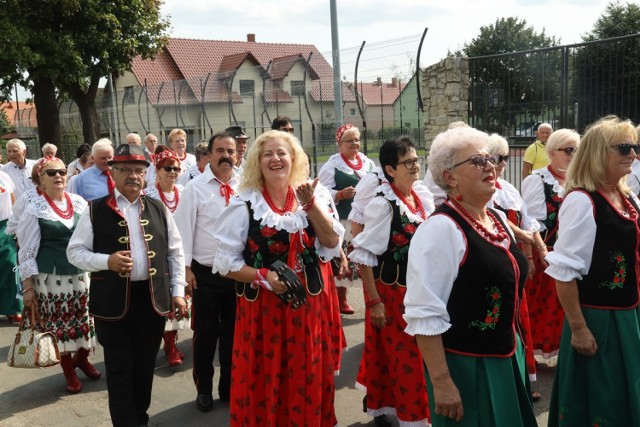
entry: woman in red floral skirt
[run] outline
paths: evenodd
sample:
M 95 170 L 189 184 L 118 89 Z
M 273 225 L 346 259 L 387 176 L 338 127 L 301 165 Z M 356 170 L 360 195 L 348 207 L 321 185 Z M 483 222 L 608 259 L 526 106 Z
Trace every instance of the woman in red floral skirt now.
M 396 415 L 400 426 L 427 426 L 429 415 L 426 387 L 422 360 L 414 337 L 404 332 L 407 323 L 403 320 L 407 258 L 410 242 L 417 228 L 434 209 L 432 197 L 423 185 L 417 191 L 412 188 L 413 183 L 419 180 L 420 162 L 413 143 L 407 136 L 384 142 L 380 149 L 380 163 L 386 179 L 377 189 L 378 195 L 365 207 L 366 219 L 364 230 L 353 239 L 354 250 L 350 255 L 351 260 L 360 265 L 360 272 L 364 287 L 366 304 L 364 349 L 355 386 L 364 391 L 366 412 L 373 417 L 377 426 L 392 426 L 386 415 Z
M 336 422 L 334 407 L 334 360 L 331 343 L 329 296 L 323 289 L 320 261 L 339 256 L 341 239 L 344 229 L 329 213 L 328 204 L 315 190 L 316 181 L 307 181 L 308 163 L 299 143 L 292 135 L 279 131 L 270 131 L 257 138 L 248 153 L 238 192 L 217 221 L 215 232 L 218 247 L 212 270 L 235 280 L 238 299 L 232 367 L 232 381 L 230 405 L 230 426 L 334 426 Z M 297 308 L 282 302 L 278 295 L 285 292 L 285 286 L 276 273 L 268 268 L 277 260 L 284 262 L 296 272 L 306 290 L 306 303 Z
M 580 137 L 576 132 L 568 129 L 561 129 L 552 133 L 546 144 L 546 150 L 550 163 L 547 167 L 536 170 L 522 182 L 522 197 L 526 204 L 529 216 L 537 219 L 540 224 L 540 233 L 545 243 L 534 245 L 535 274 L 526 284 L 530 322 L 532 331 L 534 351 L 546 358 L 556 355 L 559 349 L 564 313 L 557 296 L 555 280 L 544 272 L 547 266 L 545 258 L 552 249 L 557 237 L 558 221 L 558 214 L 564 191 L 565 175 L 572 158 L 580 143 Z

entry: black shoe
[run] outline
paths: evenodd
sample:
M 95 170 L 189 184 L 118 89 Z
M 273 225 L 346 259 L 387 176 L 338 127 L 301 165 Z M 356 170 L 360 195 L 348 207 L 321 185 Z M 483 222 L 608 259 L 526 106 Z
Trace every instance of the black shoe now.
M 385 414 L 374 417 L 375 426 L 380 427 L 390 427 L 393 425 L 391 421 L 390 422 L 388 418 Z
M 197 398 L 196 399 L 196 404 L 199 410 L 205 412 L 209 412 L 213 407 L 213 399 L 211 394 L 210 393 L 208 394 L 198 394 Z

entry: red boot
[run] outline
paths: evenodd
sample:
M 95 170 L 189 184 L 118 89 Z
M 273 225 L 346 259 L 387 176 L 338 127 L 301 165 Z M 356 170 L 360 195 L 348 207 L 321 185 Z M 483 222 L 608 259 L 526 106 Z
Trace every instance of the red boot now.
M 167 361 L 170 367 L 180 366 L 183 363 L 176 346 L 176 339 L 177 331 L 168 331 L 163 334 L 164 344 L 164 350 L 166 354 Z
M 73 358 L 74 367 L 78 368 L 89 378 L 95 380 L 101 377 L 101 372 L 92 365 L 88 360 L 89 350 L 84 348 L 79 348 L 81 349 L 77 350 Z
M 76 374 L 74 364 L 72 358 L 70 354 L 66 353 L 66 354 L 61 355 L 61 367 L 62 367 L 66 382 L 66 390 L 70 393 L 75 394 L 81 391 L 82 385 L 79 380 Z
M 354 314 L 354 309 L 348 304 L 347 299 L 347 288 L 345 287 L 337 287 L 338 298 L 340 313 L 345 314 Z

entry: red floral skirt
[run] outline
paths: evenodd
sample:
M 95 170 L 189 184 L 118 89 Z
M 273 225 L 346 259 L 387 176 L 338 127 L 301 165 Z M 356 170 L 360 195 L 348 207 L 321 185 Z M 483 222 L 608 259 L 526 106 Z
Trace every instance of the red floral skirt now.
M 336 375 L 340 373 L 341 359 L 342 352 L 347 346 L 346 338 L 342 326 L 337 293 L 331 262 L 324 263 L 320 261 L 320 265 L 324 286 L 323 291 L 326 295 L 329 303 L 325 309 L 326 313 L 326 321 L 331 332 L 332 354 L 334 361 L 334 371 Z
M 308 295 L 307 304 L 296 310 L 287 307 L 271 292 L 261 288 L 255 301 L 249 301 L 243 296 L 238 298 L 232 365 L 232 381 L 230 405 L 230 426 L 305 426 L 334 427 L 337 422 L 334 410 L 334 359 L 332 355 L 332 339 L 325 308 L 331 304 L 325 291 L 316 296 Z
M 371 324 L 370 309 L 366 309 L 365 322 L 365 336 L 364 349 L 355 386 L 366 392 L 367 413 L 373 417 L 384 414 L 395 414 L 400 421 L 417 422 L 429 419 L 429 410 L 423 361 L 414 337 L 404 333 L 406 323 L 402 317 L 404 313 L 404 306 L 403 302 L 406 288 L 395 285 L 385 285 L 376 281 L 376 288 L 385 307 L 385 313 L 389 323 L 383 328 L 376 328 Z
M 559 349 L 564 317 L 564 312 L 557 296 L 555 279 L 547 275 L 544 271 L 546 267 L 540 262 L 536 251 L 534 250 L 534 258 L 536 266 L 536 273 L 532 279 L 528 279 L 525 287 L 528 301 L 529 319 L 532 333 L 533 349 L 536 353 L 540 353 L 546 358 L 556 355 Z

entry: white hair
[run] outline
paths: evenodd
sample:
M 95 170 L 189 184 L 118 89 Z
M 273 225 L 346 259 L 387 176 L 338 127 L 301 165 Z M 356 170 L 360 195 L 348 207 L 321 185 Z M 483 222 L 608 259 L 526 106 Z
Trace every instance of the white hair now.
M 509 153 L 509 148 L 507 140 L 498 134 L 495 133 L 491 135 L 490 134 L 487 146 L 487 150 L 489 154 L 504 154 Z
M 542 123 L 538 126 L 538 130 L 540 130 L 542 128 L 547 128 L 551 131 L 553 132 L 553 128 L 552 125 L 546 122 L 543 123 Z
M 109 151 L 113 153 L 113 147 L 112 143 L 109 139 L 105 138 L 101 138 L 93 144 L 92 149 L 92 155 L 95 157 L 99 152 L 104 151 Z
M 141 145 L 141 138 L 139 134 L 135 133 L 132 132 L 127 135 L 126 138 L 127 143 L 129 143 L 129 139 L 132 138 L 136 141 L 137 141 L 137 144 L 135 145 Z
M 22 140 L 16 138 L 9 140 L 6 145 L 8 146 L 7 147 L 10 145 L 17 145 L 18 148 L 22 151 L 26 151 L 26 147 L 25 143 Z
M 54 152 L 54 156 L 55 156 L 57 152 L 57 148 L 54 144 L 50 143 L 46 143 L 42 146 L 41 150 L 43 155 L 44 155 L 46 151 L 52 150 Z

